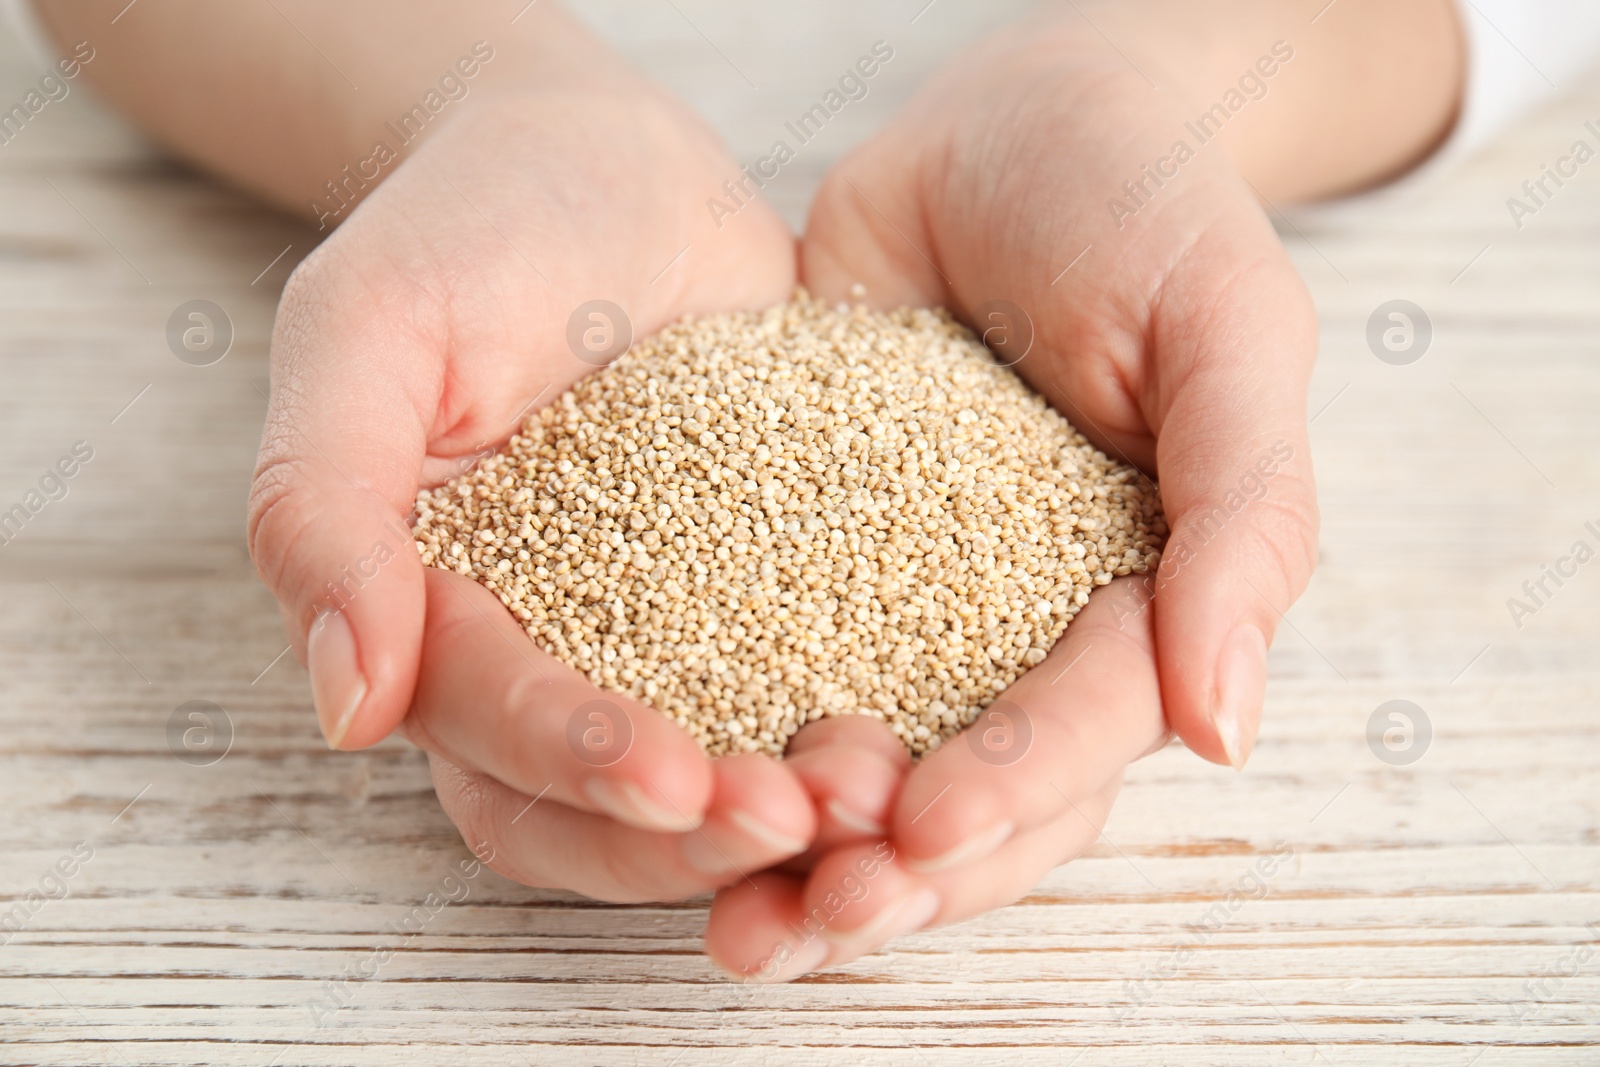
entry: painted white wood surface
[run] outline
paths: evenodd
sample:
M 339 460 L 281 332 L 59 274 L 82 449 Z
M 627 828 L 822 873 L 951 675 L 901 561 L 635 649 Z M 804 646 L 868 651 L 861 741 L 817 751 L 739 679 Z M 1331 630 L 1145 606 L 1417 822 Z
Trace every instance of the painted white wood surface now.
M 321 1027 L 307 1007 L 330 978 L 401 940 L 392 930 L 467 852 L 436 806 L 421 757 L 399 742 L 340 756 L 320 745 L 303 672 L 283 650 L 275 607 L 253 577 L 243 546 L 243 501 L 265 401 L 265 348 L 276 292 L 310 234 L 159 158 L 79 92 L 0 148 L 0 510 L 11 505 L 78 439 L 92 443 L 95 458 L 0 556 L 0 911 L 26 895 L 80 841 L 94 856 L 0 948 L 0 1064 L 469 1064 L 1347 1064 L 1498 1065 L 1600 1063 L 1600 564 L 1585 567 L 1519 629 L 1505 604 L 1600 517 L 1600 173 L 1584 174 L 1518 232 L 1504 201 L 1600 115 L 1600 90 L 1590 85 L 1409 205 L 1288 233 L 1324 320 L 1313 429 L 1325 521 L 1320 572 L 1272 651 L 1268 717 L 1251 767 L 1235 776 L 1173 748 L 1137 766 L 1100 844 L 1014 906 L 787 988 L 747 988 L 723 981 L 698 952 L 704 904 L 616 908 L 518 886 L 486 872 Z M 766 72 L 784 50 L 737 18 L 682 4 L 697 23 L 648 62 L 713 108 L 737 146 L 755 151 L 808 84 L 805 64 L 748 101 L 705 38 Z M 856 4 L 867 45 L 898 17 L 907 69 L 924 69 L 979 19 L 947 0 L 910 25 L 911 5 Z M 209 368 L 186 367 L 167 351 L 163 329 L 173 307 L 195 297 L 224 305 L 238 330 L 232 353 Z M 1363 339 L 1369 313 L 1396 296 L 1424 306 L 1436 331 L 1426 357 L 1404 368 L 1378 362 Z M 168 718 L 192 698 L 217 702 L 233 722 L 232 750 L 215 766 L 186 766 L 168 749 Z M 1413 700 L 1432 721 L 1432 744 L 1409 766 L 1381 763 L 1364 739 L 1369 715 L 1389 699 Z M 886 91 L 780 195 L 798 221 L 807 182 L 904 93 Z M 1262 855 L 1287 845 L 1294 858 L 1214 930 L 1198 930 Z M 1168 973 L 1131 1016 L 1130 983 L 1156 970 Z M 33 78 L 15 55 L 0 83 L 8 100 Z M 602 23 L 624 9 L 594 0 L 584 6 Z

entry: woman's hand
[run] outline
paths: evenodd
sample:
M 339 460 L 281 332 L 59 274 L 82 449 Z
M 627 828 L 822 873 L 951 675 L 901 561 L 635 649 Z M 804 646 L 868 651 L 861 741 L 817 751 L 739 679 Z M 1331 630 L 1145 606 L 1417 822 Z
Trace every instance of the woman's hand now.
M 652 709 L 598 689 L 532 644 L 493 594 L 467 579 L 421 566 L 406 523 L 419 487 L 439 484 L 506 439 L 528 413 L 601 365 L 621 332 L 644 335 L 685 314 L 768 306 L 786 299 L 794 283 L 794 241 L 770 209 L 753 203 L 717 229 L 703 205 L 739 167 L 703 125 L 649 86 L 627 82 L 602 88 L 542 89 L 479 101 L 407 159 L 297 271 L 285 290 L 273 338 L 271 404 L 250 502 L 250 544 L 260 573 L 280 600 L 290 638 L 308 661 L 321 727 L 335 748 L 367 747 L 399 727 L 430 754 L 441 802 L 476 850 L 513 879 L 613 900 L 675 899 L 724 885 L 803 850 L 815 830 L 810 801 L 794 775 L 770 758 L 707 759 L 690 737 Z
M 893 938 L 928 925 L 945 925 L 1012 903 L 1031 889 L 1050 870 L 1096 843 L 1127 763 L 1164 745 L 1169 736 L 1161 712 L 1151 622 L 1135 582 L 1119 578 L 1093 595 L 1047 658 L 1021 679 L 964 734 L 946 743 L 906 775 L 907 752 L 885 725 L 859 715 L 826 720 L 805 727 L 792 742 L 788 764 L 818 800 L 817 844 L 797 861 L 723 888 L 714 901 L 706 937 L 707 952 L 728 972 L 755 981 L 786 980 L 875 951 Z
M 1095 841 L 1125 764 L 1163 744 L 1168 726 L 1204 758 L 1241 767 L 1256 735 L 1264 690 L 1266 650 L 1282 614 L 1305 587 L 1315 560 L 1317 514 L 1307 442 L 1305 396 L 1316 345 L 1316 320 L 1306 293 L 1251 191 L 1216 145 L 1196 145 L 1183 129 L 1183 110 L 1095 36 L 1046 22 L 1010 31 L 961 59 L 881 135 L 843 161 L 823 184 L 802 247 L 803 282 L 824 298 L 844 298 L 859 283 L 875 306 L 946 304 L 1102 449 L 1159 477 L 1171 535 L 1158 575 L 1121 579 L 1096 593 L 1049 658 L 1023 678 L 967 731 L 903 775 L 887 753 L 894 740 L 854 733 L 834 744 L 862 769 L 846 779 L 800 761 L 839 761 L 806 754 L 792 762 L 819 801 L 821 849 L 808 876 L 773 874 L 720 892 L 707 941 L 712 955 L 733 972 L 783 977 L 850 959 L 911 928 L 954 921 L 1018 898 L 1048 870 Z M 881 840 L 893 851 L 861 897 L 832 912 L 824 900 Z M 770 962 L 781 933 L 808 915 L 827 915 L 826 929 L 780 967 Z

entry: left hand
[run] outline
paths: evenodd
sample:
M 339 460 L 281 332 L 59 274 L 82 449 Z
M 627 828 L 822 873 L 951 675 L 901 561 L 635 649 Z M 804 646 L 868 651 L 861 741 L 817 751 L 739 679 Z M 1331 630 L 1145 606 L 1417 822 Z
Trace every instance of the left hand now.
M 1120 579 L 1096 592 L 1049 657 L 1005 694 L 1031 730 L 1031 745 L 1005 757 L 955 738 L 908 773 L 897 743 L 880 724 L 821 721 L 794 739 L 790 764 L 812 791 L 822 818 L 808 876 L 771 872 L 718 894 L 707 935 L 708 952 L 729 971 L 779 979 L 849 960 L 923 924 L 952 922 L 1017 899 L 1047 871 L 1095 842 L 1125 765 L 1164 743 L 1169 727 L 1203 758 L 1240 767 L 1249 755 L 1261 716 L 1267 647 L 1281 615 L 1304 588 L 1314 564 L 1317 513 L 1307 445 L 1305 396 L 1317 338 L 1311 301 L 1248 186 L 1216 146 L 1202 146 L 1135 204 L 1125 191 L 1184 137 L 1180 101 L 1151 87 L 1095 34 L 1047 22 L 1022 25 L 977 48 L 940 77 L 885 132 L 842 162 L 823 184 L 802 247 L 803 281 L 822 298 L 841 300 L 860 282 L 876 307 L 946 305 L 983 332 L 1002 325 L 1016 361 L 1021 329 L 1033 342 L 1016 369 L 1102 450 L 1158 475 L 1171 534 L 1158 575 Z M 988 316 L 993 299 L 1024 310 L 998 321 Z M 821 936 L 797 936 L 789 927 L 810 915 Z
M 619 902 L 696 896 L 803 851 L 815 828 L 810 797 L 792 773 L 764 754 L 712 761 L 680 726 L 628 696 L 604 690 L 533 644 L 498 595 L 462 574 L 423 565 L 405 522 L 419 491 L 472 468 L 487 442 L 501 441 L 543 397 L 547 404 L 600 362 L 568 337 L 575 309 L 602 295 L 643 335 L 687 314 L 775 304 L 794 287 L 794 240 L 775 213 L 758 203 L 718 232 L 701 205 L 737 165 L 713 133 L 675 99 L 634 77 L 477 99 L 398 167 L 295 273 L 284 293 L 274 338 L 271 403 L 251 504 L 251 550 L 308 662 L 319 718 L 334 747 L 365 748 L 397 729 L 429 753 L 440 804 L 484 862 L 515 880 Z

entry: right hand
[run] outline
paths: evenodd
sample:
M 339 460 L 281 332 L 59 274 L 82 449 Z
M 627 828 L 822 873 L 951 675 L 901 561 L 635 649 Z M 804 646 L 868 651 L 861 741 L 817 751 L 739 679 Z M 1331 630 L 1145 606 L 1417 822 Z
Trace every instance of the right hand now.
M 1062 10 L 1004 31 L 960 58 L 882 132 L 841 161 L 823 184 L 811 213 L 801 258 L 806 286 L 830 302 L 861 284 L 877 306 L 946 306 L 1003 345 L 1023 326 L 1031 344 L 1000 356 L 1105 453 L 1158 475 L 1171 535 L 1156 576 L 1120 578 L 1097 590 L 1044 662 L 1003 694 L 1029 728 L 1026 743 L 1000 758 L 984 749 L 987 716 L 899 777 L 881 758 L 896 742 L 879 723 L 843 735 L 825 722 L 807 725 L 790 748 L 824 818 L 810 871 L 775 873 L 719 892 L 707 935 L 711 954 L 732 973 L 785 977 L 846 962 L 913 928 L 957 922 L 1012 901 L 1096 840 L 1125 767 L 1165 743 L 1169 727 L 1199 756 L 1240 767 L 1261 721 L 1267 646 L 1282 614 L 1305 587 L 1315 561 L 1317 520 L 1304 402 L 1318 335 L 1310 299 L 1249 186 L 1215 147 L 1202 150 L 1140 210 L 1115 217 L 1106 195 L 1168 151 L 1185 130 L 1182 101 L 1153 88 L 1073 12 Z M 823 910 L 824 936 L 792 940 L 877 842 L 895 849 L 859 903 Z M 827 772 L 849 755 L 850 776 Z
M 803 851 L 816 826 L 808 795 L 791 772 L 766 756 L 709 760 L 688 734 L 642 703 L 601 691 L 535 646 L 493 594 L 468 578 L 421 566 L 406 523 L 418 491 L 471 468 L 477 455 L 504 442 L 533 407 L 551 402 L 595 367 L 568 348 L 567 322 L 581 303 L 604 298 L 623 307 L 638 338 L 686 314 L 766 307 L 786 300 L 795 282 L 794 239 L 770 207 L 754 201 L 717 226 L 705 205 L 740 168 L 703 124 L 648 86 L 581 91 L 544 90 L 476 102 L 415 151 L 290 278 L 271 343 L 272 391 L 249 507 L 249 541 L 260 575 L 280 601 L 290 641 L 310 672 L 319 720 L 332 748 L 371 746 L 397 728 L 429 753 L 440 801 L 475 851 L 512 879 L 615 901 L 681 898 L 722 886 Z M 603 698 L 631 729 L 631 745 L 617 758 L 567 743 L 569 721 Z

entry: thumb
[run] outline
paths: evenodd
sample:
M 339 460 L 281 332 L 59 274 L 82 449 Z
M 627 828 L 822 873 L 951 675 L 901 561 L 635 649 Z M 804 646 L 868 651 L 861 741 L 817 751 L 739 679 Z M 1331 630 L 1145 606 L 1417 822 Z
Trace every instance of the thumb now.
M 1266 652 L 1283 613 L 1306 587 L 1315 562 L 1318 518 L 1306 425 L 1306 391 L 1316 343 L 1316 319 L 1302 285 L 1288 266 L 1272 264 L 1250 269 L 1220 297 L 1209 296 L 1204 315 L 1183 314 L 1181 323 L 1157 324 L 1158 364 L 1182 369 L 1158 428 L 1157 459 L 1163 502 L 1171 533 L 1152 585 L 1161 691 L 1169 723 L 1190 748 L 1209 760 L 1242 768 L 1259 728 L 1266 677 Z
M 408 524 L 427 438 L 417 402 L 404 384 L 438 377 L 404 365 L 425 363 L 424 348 L 390 324 L 404 317 L 336 310 L 370 305 L 372 299 L 347 301 L 312 295 L 333 283 L 312 257 L 291 279 L 281 303 L 272 344 L 272 391 L 249 503 L 249 545 L 259 573 L 282 606 L 289 638 L 309 670 L 319 723 L 331 748 L 361 748 L 381 740 L 405 717 L 414 689 L 425 611 L 423 573 Z

